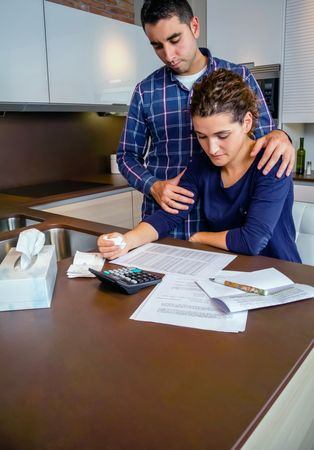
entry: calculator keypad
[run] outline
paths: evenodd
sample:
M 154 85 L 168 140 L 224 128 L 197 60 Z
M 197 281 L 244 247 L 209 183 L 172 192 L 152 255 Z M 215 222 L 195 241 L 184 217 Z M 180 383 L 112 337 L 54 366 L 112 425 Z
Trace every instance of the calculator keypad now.
M 142 270 L 137 268 L 118 268 L 120 269 L 107 270 L 103 271 L 103 273 L 117 280 L 119 280 L 129 284 L 137 284 L 150 281 L 159 279 L 160 277 L 156 275 Z
M 162 277 L 161 275 L 156 274 L 134 267 L 131 268 L 127 267 L 121 267 L 116 269 L 110 269 L 104 270 L 100 272 L 90 269 L 89 270 L 96 275 L 99 279 L 105 283 L 113 284 L 118 287 L 126 293 L 131 294 L 136 292 L 141 289 L 158 283 L 161 281 Z

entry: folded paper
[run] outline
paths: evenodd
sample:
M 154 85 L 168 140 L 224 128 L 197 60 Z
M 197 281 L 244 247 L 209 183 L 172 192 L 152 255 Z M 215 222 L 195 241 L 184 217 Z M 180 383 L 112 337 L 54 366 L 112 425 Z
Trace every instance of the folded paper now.
M 105 261 L 103 257 L 98 253 L 76 251 L 73 261 L 73 264 L 70 265 L 67 271 L 68 278 L 85 277 L 96 277 L 87 269 L 92 268 L 98 271 L 101 270 Z

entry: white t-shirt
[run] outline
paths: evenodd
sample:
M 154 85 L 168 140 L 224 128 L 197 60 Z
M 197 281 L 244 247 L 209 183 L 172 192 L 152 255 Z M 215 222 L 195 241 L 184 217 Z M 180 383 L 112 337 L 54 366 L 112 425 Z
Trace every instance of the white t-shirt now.
M 194 83 L 200 76 L 204 74 L 207 68 L 207 66 L 206 66 L 202 69 L 198 73 L 190 75 L 177 75 L 175 74 L 176 79 L 182 83 L 188 90 L 192 90 L 191 89 Z

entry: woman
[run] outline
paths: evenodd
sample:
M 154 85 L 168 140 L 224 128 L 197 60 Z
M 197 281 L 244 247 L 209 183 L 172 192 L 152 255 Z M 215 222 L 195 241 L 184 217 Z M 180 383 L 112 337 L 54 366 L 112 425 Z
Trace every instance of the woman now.
M 295 243 L 295 230 L 292 216 L 293 194 L 293 186 L 291 177 L 275 178 L 280 161 L 266 178 L 256 167 L 261 156 L 251 157 L 250 153 L 255 142 L 250 135 L 258 115 L 257 98 L 240 76 L 226 69 L 218 69 L 195 86 L 191 103 L 191 112 L 194 130 L 204 151 L 201 155 L 195 156 L 180 181 L 180 186 L 193 192 L 195 201 L 200 196 L 208 230 L 191 235 L 190 241 L 209 245 L 236 253 L 268 256 L 290 261 L 301 262 Z M 100 236 L 98 240 L 99 251 L 109 260 L 123 255 L 132 249 L 165 236 L 182 221 L 194 205 L 190 205 L 183 211 L 179 211 L 174 215 L 161 210 L 145 218 L 137 227 L 123 235 L 125 247 L 116 245 L 110 238 L 121 236 L 118 232 Z

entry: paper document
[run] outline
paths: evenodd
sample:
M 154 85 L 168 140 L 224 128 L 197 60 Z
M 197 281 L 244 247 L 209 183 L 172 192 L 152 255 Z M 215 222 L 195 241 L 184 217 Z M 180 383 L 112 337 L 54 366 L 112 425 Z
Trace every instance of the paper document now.
M 301 284 L 295 284 L 291 287 L 267 296 L 247 293 L 239 293 L 239 290 L 221 285 L 222 290 L 228 288 L 230 293 L 217 289 L 217 283 L 207 280 L 198 280 L 197 284 L 206 292 L 208 296 L 219 304 L 221 309 L 228 313 L 232 312 L 247 311 L 249 310 L 285 304 L 314 297 L 314 287 Z
M 101 270 L 104 264 L 105 260 L 99 253 L 87 252 L 76 251 L 75 256 L 74 254 L 73 264 L 71 264 L 67 270 L 67 274 L 68 278 L 85 277 L 95 277 L 95 275 L 90 272 L 88 268 L 92 268 L 99 271 Z
M 265 269 L 251 272 L 245 272 L 229 277 L 227 275 L 223 275 L 223 272 L 216 277 L 215 281 L 244 291 L 261 295 L 268 295 L 293 286 L 294 282 L 281 272 L 274 268 Z
M 195 278 L 207 278 L 215 276 L 237 256 L 232 255 L 185 248 L 162 244 L 146 244 L 111 262 L 127 266 L 134 266 L 145 270 L 149 270 L 162 273 L 175 273 L 193 276 Z
M 194 281 L 181 275 L 168 274 L 164 277 L 162 282 L 156 287 L 147 298 L 134 313 L 130 318 L 134 320 L 167 324 L 200 329 L 227 332 L 239 332 L 245 330 L 247 318 L 247 312 L 243 312 L 232 314 L 227 314 L 221 311 L 216 302 L 210 299 Z M 226 289 L 228 294 L 229 288 L 217 285 L 220 290 Z

